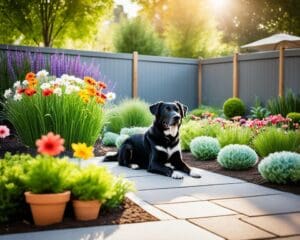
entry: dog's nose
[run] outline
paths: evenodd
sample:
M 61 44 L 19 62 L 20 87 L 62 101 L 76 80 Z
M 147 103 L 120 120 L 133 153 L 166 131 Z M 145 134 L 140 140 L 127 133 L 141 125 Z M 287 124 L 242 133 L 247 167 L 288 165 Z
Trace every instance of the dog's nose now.
M 173 119 L 178 122 L 180 120 L 180 116 L 174 116 L 174 118 Z

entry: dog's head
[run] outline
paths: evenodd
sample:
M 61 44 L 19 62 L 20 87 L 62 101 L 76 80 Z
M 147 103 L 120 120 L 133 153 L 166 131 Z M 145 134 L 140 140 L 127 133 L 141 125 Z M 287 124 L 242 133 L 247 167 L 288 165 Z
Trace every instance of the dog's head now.
M 187 110 L 187 106 L 186 106 L 181 103 L 177 101 L 173 102 L 158 102 L 150 106 L 150 111 L 154 116 L 155 114 L 155 123 L 157 127 L 161 130 L 167 135 L 172 135 L 173 137 L 176 135 L 181 124 L 182 118 L 186 116 Z

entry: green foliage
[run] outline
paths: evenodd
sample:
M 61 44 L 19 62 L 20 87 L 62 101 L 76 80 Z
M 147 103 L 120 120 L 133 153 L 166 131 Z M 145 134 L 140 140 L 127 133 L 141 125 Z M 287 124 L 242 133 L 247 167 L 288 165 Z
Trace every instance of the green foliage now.
M 128 20 L 124 20 L 116 30 L 113 43 L 116 51 L 118 52 L 129 53 L 136 51 L 141 54 L 152 55 L 161 55 L 164 51 L 164 45 L 162 40 L 158 36 L 149 22 L 145 19 L 139 18 Z
M 120 132 L 120 134 L 131 136 L 135 134 L 144 134 L 148 129 L 148 127 L 132 127 L 130 128 L 122 128 Z
M 250 117 L 253 119 L 262 119 L 268 117 L 271 113 L 267 108 L 263 107 L 258 97 L 255 98 L 255 103 L 253 107 L 251 107 L 250 112 L 251 113 Z
M 255 151 L 251 148 L 249 146 L 236 144 L 232 144 L 222 148 L 218 155 L 217 160 L 219 164 L 223 167 L 227 169 L 238 170 L 242 170 L 247 169 L 255 165 L 258 159 L 258 157 Z
M 112 193 L 113 180 L 113 176 L 105 167 L 101 167 L 93 165 L 90 165 L 81 169 L 76 173 L 72 182 L 71 190 L 73 195 L 76 199 L 83 200 L 98 200 L 104 202 L 111 197 Z
M 105 133 L 104 134 L 104 135 L 102 139 L 102 143 L 106 146 L 115 146 L 115 143 L 117 139 L 119 136 L 120 135 L 112 132 L 107 132 Z
M 237 116 L 243 116 L 245 113 L 245 105 L 243 101 L 241 99 L 237 98 L 228 98 L 224 103 L 223 108 L 224 114 L 225 114 L 227 118 L 231 118 Z
M 129 138 L 129 135 L 120 135 L 116 140 L 115 144 L 117 148 L 121 148 L 120 147 L 127 138 Z
M 258 169 L 263 178 L 273 183 L 281 184 L 285 184 L 293 182 L 298 184 L 300 181 L 300 154 L 292 152 L 282 151 L 284 152 L 279 152 L 273 153 L 268 156 L 261 161 L 258 166 Z
M 68 189 L 70 189 L 72 177 L 76 171 L 76 166 L 68 161 L 68 159 L 61 159 L 48 156 L 42 156 L 38 155 L 35 159 L 30 162 L 29 169 L 26 175 L 25 180 L 26 190 L 37 194 L 50 193 L 61 193 Z
M 217 107 L 215 107 L 202 105 L 197 108 L 193 110 L 189 113 L 189 115 L 193 115 L 199 117 L 201 117 L 203 114 L 208 113 L 212 113 L 213 115 L 213 117 L 218 117 L 222 115 L 223 111 L 223 110 Z
M 287 118 L 291 119 L 293 123 L 300 123 L 300 113 L 298 112 L 291 112 L 287 114 Z
M 29 155 L 11 155 L 10 153 L 6 153 L 3 159 L 0 159 L 0 223 L 10 221 L 19 218 L 23 217 L 24 205 L 24 194 L 25 188 L 24 179 L 25 175 L 28 171 L 29 163 L 33 158 Z
M 110 131 L 116 133 L 120 133 L 121 129 L 125 127 L 129 128 L 130 127 L 149 127 L 153 120 L 153 116 L 151 114 L 149 110 L 149 105 L 145 102 L 139 99 L 128 99 L 124 100 L 117 106 L 108 111 L 105 117 L 106 127 L 105 125 L 106 131 Z
M 12 99 L 8 99 L 5 106 L 6 116 L 8 120 L 12 123 L 23 143 L 31 147 L 35 147 L 35 142 L 43 135 L 51 131 L 60 134 L 65 140 L 65 146 L 67 149 L 71 149 L 71 143 L 84 142 L 88 145 L 94 145 L 99 135 L 102 128 L 103 118 L 103 112 L 101 107 L 93 100 L 88 103 L 84 103 L 78 95 L 77 93 L 67 94 L 63 94 L 62 96 L 52 95 L 45 98 L 40 91 L 33 96 L 29 96 L 23 95 L 22 101 L 16 101 Z
M 219 142 L 222 147 L 226 146 L 230 144 L 240 144 L 249 145 L 252 139 L 253 135 L 251 128 L 234 126 L 232 127 L 228 127 L 219 131 L 217 135 L 217 138 Z
M 300 112 L 300 95 L 298 95 L 294 94 L 290 89 L 287 94 L 284 96 L 271 99 L 268 101 L 267 106 L 268 109 L 273 115 L 280 114 L 285 117 L 286 117 L 288 113 L 293 112 Z
M 15 40 L 20 40 L 24 44 L 34 44 L 39 46 L 42 42 L 44 46 L 59 46 L 68 38 L 86 40 L 91 36 L 95 34 L 95 30 L 102 16 L 106 14 L 111 8 L 113 5 L 113 0 L 105 0 L 87 1 L 83 0 L 69 1 L 50 0 L 52 1 L 20 0 L 16 1 L 8 0 L 0 0 L 0 21 L 5 29 L 12 29 L 14 30 L 5 32 Z
M 220 131 L 221 127 L 219 124 L 214 123 L 210 123 L 206 120 L 203 120 L 199 121 L 189 121 L 186 123 L 184 123 L 180 129 L 180 142 L 182 150 L 186 151 L 190 150 L 190 144 L 192 140 L 193 139 L 199 136 L 205 136 L 216 137 L 217 133 Z
M 272 153 L 280 151 L 287 151 L 300 152 L 300 132 L 298 131 L 284 131 L 281 129 L 270 127 L 260 133 L 254 138 L 253 143 L 254 148 L 259 155 L 263 157 L 264 157 Z
M 197 137 L 192 140 L 190 144 L 191 153 L 199 160 L 211 160 L 216 158 L 220 149 L 220 145 L 217 139 L 211 137 L 203 136 L 201 137 Z
M 131 182 L 121 177 L 115 177 L 114 180 L 112 194 L 107 200 L 104 204 L 104 206 L 102 207 L 109 208 L 115 208 L 122 204 L 125 198 L 125 194 L 129 192 L 134 191 L 135 189 L 133 182 Z

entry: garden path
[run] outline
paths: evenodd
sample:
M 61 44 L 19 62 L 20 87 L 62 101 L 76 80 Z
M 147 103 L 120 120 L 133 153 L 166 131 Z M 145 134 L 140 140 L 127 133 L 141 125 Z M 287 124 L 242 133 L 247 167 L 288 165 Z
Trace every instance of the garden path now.
M 114 174 L 120 174 L 136 183 L 137 192 L 128 194 L 128 198 L 162 221 L 130 224 L 49 231 L 21 234 L 17 234 L 0 236 L 0 240 L 20 239 L 25 240 L 33 240 L 37 239 L 52 240 L 68 239 L 77 240 L 98 240 L 102 239 L 129 240 L 145 240 L 176 239 L 195 240 L 199 239 L 208 240 L 216 240 L 223 239 L 236 240 L 269 239 L 300 240 L 300 196 L 256 185 L 237 179 L 203 170 L 200 170 L 203 178 L 197 179 L 186 176 L 181 180 L 173 179 L 149 173 L 144 170 L 134 170 L 118 166 L 116 163 L 103 163 L 99 157 L 85 163 L 94 163 L 107 166 Z

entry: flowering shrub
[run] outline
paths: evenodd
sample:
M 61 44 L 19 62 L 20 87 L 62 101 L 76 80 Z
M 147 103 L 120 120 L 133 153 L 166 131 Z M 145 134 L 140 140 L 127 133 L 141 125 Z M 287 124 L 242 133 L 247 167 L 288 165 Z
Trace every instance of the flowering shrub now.
M 192 140 L 190 144 L 191 153 L 198 159 L 201 160 L 211 160 L 216 158 L 220 149 L 220 145 L 217 139 L 211 137 L 203 136 L 201 137 L 197 137 Z
M 282 152 L 278 152 L 270 154 L 270 155 L 262 160 L 258 165 L 258 169 L 263 178 L 273 183 L 282 184 L 291 183 L 289 182 L 300 183 L 300 154 L 292 152 L 288 152 L 284 151 Z
M 255 151 L 246 145 L 232 144 L 222 148 L 218 155 L 217 160 L 220 165 L 225 168 L 235 170 L 240 170 L 247 169 L 253 166 L 254 166 L 258 159 L 258 157 Z
M 29 146 L 34 147 L 36 139 L 45 133 L 52 132 L 60 134 L 65 140 L 65 145 L 67 149 L 71 149 L 71 144 L 75 142 L 84 142 L 89 145 L 93 145 L 97 139 L 102 127 L 103 117 L 102 105 L 106 102 L 106 95 L 101 91 L 107 87 L 105 83 L 96 81 L 90 77 L 85 77 L 82 79 L 64 74 L 59 78 L 49 75 L 47 71 L 43 70 L 35 74 L 31 72 L 27 74 L 24 81 L 17 81 L 14 85 L 13 89 L 6 90 L 5 95 L 6 99 L 5 108 L 6 116 L 16 129 L 18 134 L 24 143 Z

